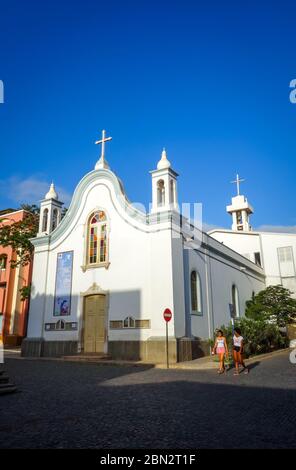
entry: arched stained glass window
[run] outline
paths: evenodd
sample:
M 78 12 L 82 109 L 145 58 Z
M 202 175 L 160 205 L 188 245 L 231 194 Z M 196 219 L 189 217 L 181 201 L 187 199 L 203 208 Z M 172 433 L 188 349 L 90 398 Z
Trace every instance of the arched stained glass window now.
M 97 264 L 106 262 L 107 256 L 107 221 L 106 217 L 105 212 L 101 211 L 97 211 L 90 217 L 89 228 L 89 232 L 88 255 L 88 264 Z

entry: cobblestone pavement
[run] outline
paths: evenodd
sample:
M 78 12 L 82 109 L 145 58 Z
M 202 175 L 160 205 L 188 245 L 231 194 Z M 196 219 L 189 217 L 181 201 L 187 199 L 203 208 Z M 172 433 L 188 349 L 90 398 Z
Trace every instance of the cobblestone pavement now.
M 221 377 L 214 371 L 163 370 L 146 367 L 122 367 L 35 360 L 6 359 L 5 368 L 21 392 L 15 394 L 0 396 L 0 448 L 154 448 L 235 448 L 239 447 L 262 448 L 296 448 L 296 366 L 289 363 L 288 352 L 278 356 L 253 364 L 250 374 L 234 377 L 232 371 Z

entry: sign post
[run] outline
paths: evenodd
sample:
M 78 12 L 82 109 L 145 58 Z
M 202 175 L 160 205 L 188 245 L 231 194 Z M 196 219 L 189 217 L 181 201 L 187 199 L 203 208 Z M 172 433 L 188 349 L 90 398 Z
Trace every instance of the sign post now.
M 170 309 L 168 308 L 166 308 L 163 313 L 163 316 L 166 323 L 166 358 L 167 370 L 169 367 L 169 352 L 168 335 L 168 323 L 171 319 L 172 317 L 172 313 Z

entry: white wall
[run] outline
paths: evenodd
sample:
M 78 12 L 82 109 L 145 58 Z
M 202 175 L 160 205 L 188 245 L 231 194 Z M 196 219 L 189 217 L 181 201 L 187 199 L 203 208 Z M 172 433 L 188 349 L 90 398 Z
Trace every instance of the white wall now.
M 243 254 L 247 253 L 251 254 L 259 250 L 261 254 L 261 260 L 266 277 L 266 286 L 271 285 L 281 284 L 282 282 L 278 256 L 278 248 L 285 247 L 292 247 L 295 267 L 296 253 L 296 234 L 264 232 L 235 232 L 224 230 L 217 230 L 209 232 L 211 236 L 238 252 Z M 296 283 L 296 277 L 294 281 Z
M 100 179 L 91 183 L 85 190 L 77 212 L 66 232 L 54 242 L 48 245 L 36 246 L 33 279 L 33 287 L 28 334 L 29 337 L 41 336 L 40 320 L 44 315 L 44 323 L 52 323 L 61 319 L 79 323 L 79 331 L 43 331 L 44 339 L 49 340 L 79 340 L 82 323 L 82 300 L 81 293 L 86 291 L 95 283 L 109 293 L 108 323 L 112 320 L 122 320 L 127 316 L 132 316 L 136 319 L 151 319 L 151 329 L 109 330 L 109 340 L 138 339 L 144 340 L 151 336 L 163 336 L 165 332 L 165 324 L 163 318 L 163 310 L 167 307 L 171 308 L 176 315 L 185 315 L 181 308 L 175 308 L 173 290 L 171 230 L 169 223 L 148 226 L 140 223 L 124 213 L 112 184 L 109 180 Z M 110 249 L 109 258 L 110 264 L 108 268 L 100 267 L 83 270 L 85 252 L 84 247 L 87 220 L 92 212 L 99 208 L 106 212 L 110 226 L 109 245 Z M 53 311 L 57 253 L 74 250 L 71 315 L 62 317 L 53 317 Z M 184 322 L 184 318 L 169 322 L 169 335 L 174 336 L 175 326 Z M 45 255 L 49 248 L 47 281 L 46 283 Z M 42 303 L 45 299 L 44 309 Z
M 266 275 L 266 281 L 267 285 L 275 285 L 281 283 L 281 276 L 278 257 L 278 253 L 277 249 L 281 247 L 292 247 L 294 259 L 294 264 L 296 259 L 296 234 L 280 234 L 273 233 L 263 232 L 260 234 L 263 251 L 263 256 L 264 264 Z
M 184 264 L 185 284 L 186 306 L 186 316 L 190 318 L 191 330 L 191 335 L 203 338 L 212 337 L 214 329 L 224 324 L 229 324 L 230 320 L 230 313 L 229 306 L 232 302 L 232 286 L 235 285 L 238 290 L 240 316 L 244 315 L 246 301 L 251 299 L 253 292 L 256 293 L 263 289 L 265 285 L 263 270 L 245 258 L 234 252 L 227 247 L 222 245 L 210 237 L 204 234 L 203 244 L 194 249 L 194 244 L 186 244 L 190 248 L 184 251 Z M 202 288 L 202 315 L 191 314 L 190 293 L 190 274 L 192 270 L 196 270 L 200 276 Z
M 260 240 L 260 236 L 256 233 L 248 232 L 226 231 L 220 230 L 215 231 L 210 231 L 209 235 L 244 256 L 249 255 L 246 257 L 255 263 L 254 252 L 261 252 Z

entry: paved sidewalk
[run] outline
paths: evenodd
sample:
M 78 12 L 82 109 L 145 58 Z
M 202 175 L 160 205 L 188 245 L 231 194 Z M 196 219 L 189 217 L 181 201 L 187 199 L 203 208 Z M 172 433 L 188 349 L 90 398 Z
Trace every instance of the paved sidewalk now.
M 166 364 L 153 363 L 144 361 L 135 361 L 115 360 L 93 356 L 87 356 L 79 355 L 75 356 L 53 357 L 44 357 L 40 358 L 28 357 L 21 357 L 20 349 L 16 348 L 17 349 L 5 349 L 4 354 L 4 359 L 36 360 L 47 361 L 55 361 L 79 363 L 86 363 L 90 364 L 93 363 L 104 366 L 117 366 L 136 367 L 147 366 L 159 369 L 165 369 L 167 368 Z M 213 370 L 218 368 L 218 362 L 216 356 L 206 356 L 195 360 L 169 364 L 169 369 L 194 370 Z M 283 354 L 291 349 L 286 348 L 269 353 L 258 355 L 245 360 L 247 365 Z

